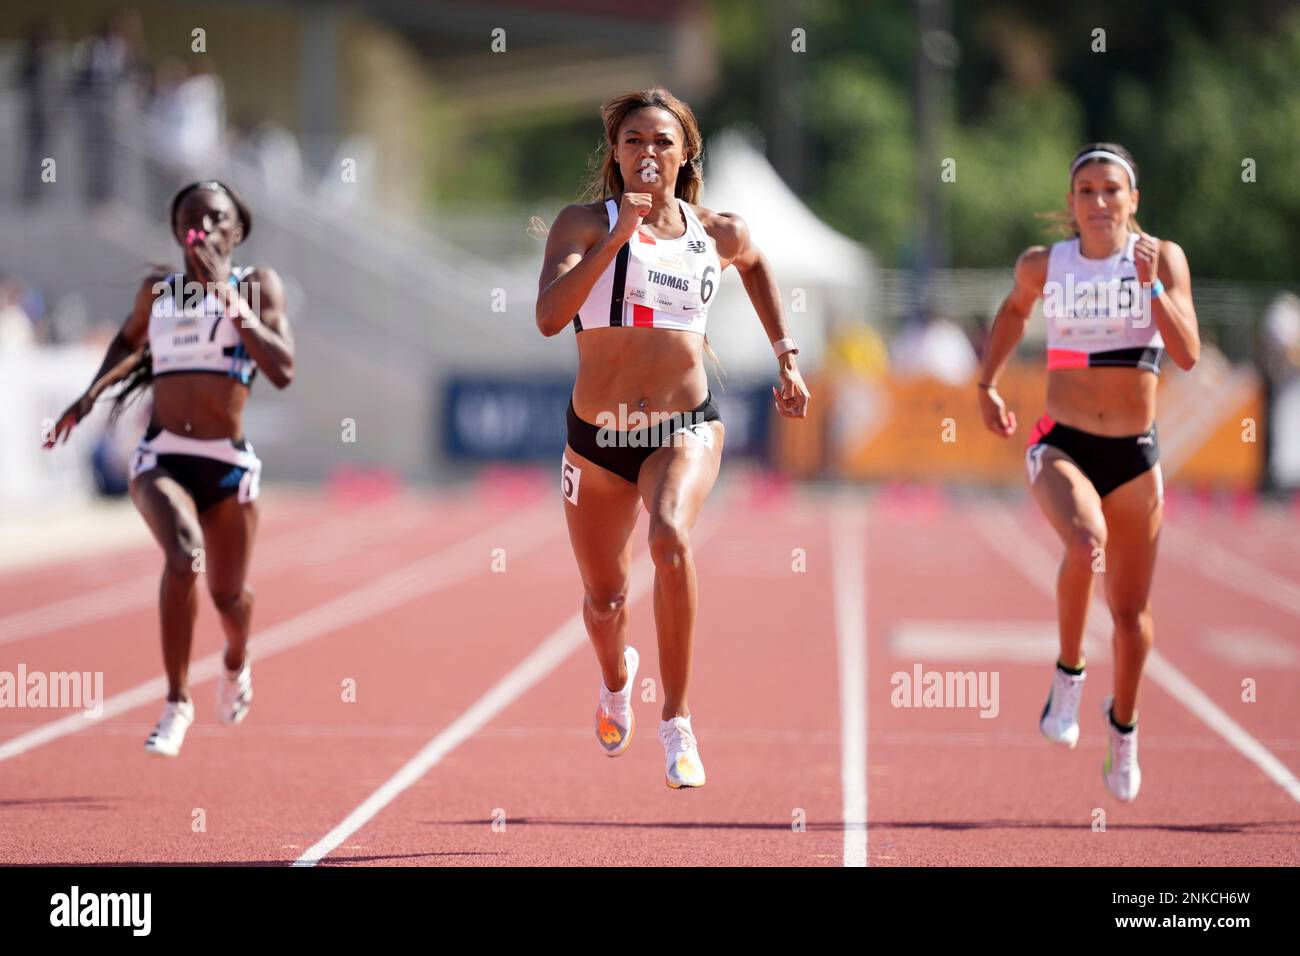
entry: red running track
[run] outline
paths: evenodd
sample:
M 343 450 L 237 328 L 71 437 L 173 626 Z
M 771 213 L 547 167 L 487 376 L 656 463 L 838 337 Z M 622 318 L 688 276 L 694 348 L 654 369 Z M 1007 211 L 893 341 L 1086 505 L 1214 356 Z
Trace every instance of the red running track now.
M 525 493 L 407 496 L 349 507 L 268 489 L 255 564 L 255 705 L 243 726 L 228 729 L 214 720 L 211 678 L 193 684 L 198 718 L 177 761 L 147 759 L 141 748 L 161 705 L 154 591 L 158 560 L 145 549 L 0 578 L 0 671 L 102 670 L 111 713 L 91 721 L 64 710 L 0 709 L 0 863 L 292 863 L 304 857 L 329 865 L 841 865 L 855 859 L 854 753 L 863 754 L 868 865 L 1294 865 L 1300 862 L 1300 793 L 1285 789 L 1300 768 L 1300 556 L 1286 512 L 1172 501 L 1156 582 L 1155 613 L 1165 678 L 1145 680 L 1141 705 L 1143 792 L 1133 805 L 1116 804 L 1100 782 L 1106 737 L 1099 707 L 1111 677 L 1104 639 L 1092 644 L 1079 748 L 1059 751 L 1040 738 L 1035 725 L 1051 677 L 1055 543 L 1031 507 L 888 489 L 869 498 L 781 492 L 735 479 L 710 501 L 695 535 L 701 595 L 691 706 L 709 781 L 699 792 L 665 788 L 655 697 L 658 666 L 641 523 L 630 639 L 642 653 L 636 737 L 624 757 L 606 759 L 591 729 L 599 675 L 577 616 L 580 594 L 558 497 Z M 922 669 L 998 674 L 997 716 L 981 717 L 977 707 L 893 707 L 893 674 Z M 196 636 L 195 661 L 220 652 L 220 627 L 204 602 Z M 865 689 L 865 740 L 855 735 L 853 680 Z M 861 636 L 866 667 L 846 675 L 841 656 Z M 121 592 L 119 604 L 83 598 L 106 589 Z M 1225 734 L 1206 724 L 1209 713 L 1237 728 Z M 1242 701 L 1243 679 L 1254 680 L 1256 700 Z M 76 732 L 35 737 L 54 724 Z

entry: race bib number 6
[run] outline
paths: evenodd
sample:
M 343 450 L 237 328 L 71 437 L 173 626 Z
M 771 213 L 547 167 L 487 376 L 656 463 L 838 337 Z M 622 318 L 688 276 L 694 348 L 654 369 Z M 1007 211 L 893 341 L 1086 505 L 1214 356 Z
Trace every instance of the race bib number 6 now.
M 569 463 L 566 459 L 562 459 L 562 490 L 564 498 L 576 507 L 578 503 L 578 498 L 581 470 Z

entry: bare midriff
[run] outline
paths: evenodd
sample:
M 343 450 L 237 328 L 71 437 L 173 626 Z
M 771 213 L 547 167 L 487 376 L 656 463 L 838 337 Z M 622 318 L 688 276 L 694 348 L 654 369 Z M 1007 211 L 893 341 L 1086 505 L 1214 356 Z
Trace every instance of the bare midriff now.
M 695 332 L 667 329 L 614 327 L 589 329 L 577 334 L 579 368 L 573 394 L 574 409 L 580 419 L 595 425 L 603 412 L 619 416 L 620 404 L 630 413 L 639 411 L 653 418 L 655 413 L 669 413 L 693 410 L 704 401 L 708 393 L 707 377 L 703 362 L 703 336 Z
M 236 380 L 218 374 L 200 372 L 165 375 L 153 380 L 153 398 L 152 423 L 178 435 L 203 440 L 228 438 L 237 441 L 243 438 L 242 411 L 250 389 Z
M 1102 436 L 1119 437 L 1142 434 L 1149 430 L 1155 420 L 1157 374 L 1142 369 L 1119 367 L 1107 368 L 1056 369 L 1048 372 L 1046 411 L 1056 421 L 1068 426 Z

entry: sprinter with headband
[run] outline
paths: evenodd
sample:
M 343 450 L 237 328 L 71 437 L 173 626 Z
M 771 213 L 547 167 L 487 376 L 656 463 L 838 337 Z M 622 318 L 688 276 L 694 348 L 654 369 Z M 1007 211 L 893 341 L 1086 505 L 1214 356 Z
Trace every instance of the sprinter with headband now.
M 1015 286 L 997 313 L 982 366 L 978 397 L 984 422 L 997 436 L 1008 437 L 1016 431 L 1017 421 L 997 392 L 997 378 L 1022 336 L 1035 303 L 1042 296 L 1047 335 L 1048 407 L 1030 434 L 1026 456 L 1028 482 L 1035 500 L 1061 539 L 1065 553 L 1057 577 L 1060 652 L 1048 698 L 1040 718 L 1040 730 L 1050 741 L 1073 749 L 1079 737 L 1077 714 L 1085 677 L 1083 642 L 1095 573 L 1104 571 L 1104 590 L 1113 620 L 1114 690 L 1104 703 L 1109 744 L 1102 775 L 1112 795 L 1123 801 L 1133 800 L 1141 787 L 1137 755 L 1137 702 L 1142 669 L 1154 639 L 1150 594 L 1164 498 L 1155 423 L 1157 379 L 1165 353 L 1181 369 L 1190 370 L 1199 359 L 1200 345 L 1186 257 L 1178 244 L 1142 233 L 1135 219 L 1139 201 L 1137 166 L 1129 152 L 1115 143 L 1097 143 L 1080 150 L 1070 166 L 1067 199 L 1072 237 L 1051 246 L 1027 248 L 1015 265 Z

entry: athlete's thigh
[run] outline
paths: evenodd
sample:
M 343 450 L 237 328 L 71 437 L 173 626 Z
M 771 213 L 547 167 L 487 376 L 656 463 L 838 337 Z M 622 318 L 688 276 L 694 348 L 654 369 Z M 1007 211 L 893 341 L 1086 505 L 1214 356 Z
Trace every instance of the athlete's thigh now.
M 579 455 L 566 445 L 562 467 L 562 495 L 571 544 L 584 584 L 588 590 L 619 591 L 626 587 L 630 569 L 631 533 L 637 520 L 640 502 L 636 486 Z
M 242 591 L 246 578 L 259 517 L 259 508 L 256 500 L 240 503 L 237 495 L 231 494 L 210 507 L 200 516 L 205 539 L 206 563 L 209 590 L 216 596 L 236 596 Z
M 1163 510 L 1162 479 L 1158 462 L 1154 467 L 1113 490 L 1101 502 L 1108 529 L 1105 578 L 1107 598 L 1112 610 L 1140 611 L 1148 607 Z
M 689 430 L 675 435 L 673 444 L 656 450 L 642 466 L 638 481 L 641 497 L 652 520 L 672 521 L 685 528 L 693 526 L 704 503 L 718 476 L 725 434 L 723 423 L 715 420 L 694 427 L 707 429 L 708 438 L 702 438 L 696 430 Z
M 130 481 L 129 490 L 133 503 L 144 518 L 157 542 L 170 554 L 174 548 L 183 545 L 200 546 L 203 538 L 195 504 L 188 491 L 162 467 L 158 466 L 140 474 Z
M 1074 461 L 1054 446 L 1044 445 L 1041 450 L 1033 453 L 1038 456 L 1036 469 L 1031 470 L 1030 490 L 1036 502 L 1064 543 L 1072 544 L 1081 527 L 1104 534 L 1106 526 L 1100 498 L 1094 486 Z

